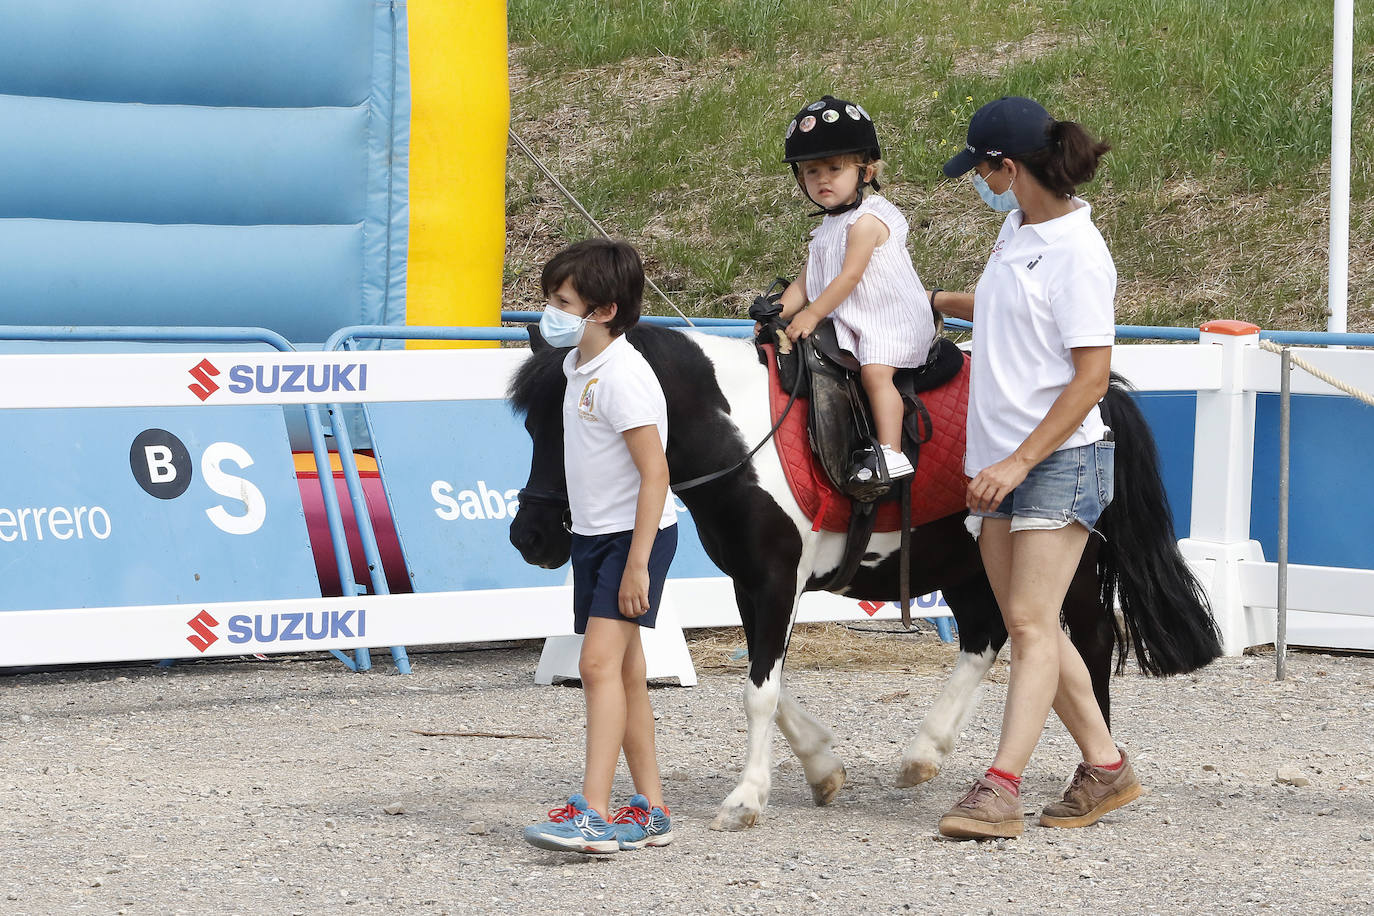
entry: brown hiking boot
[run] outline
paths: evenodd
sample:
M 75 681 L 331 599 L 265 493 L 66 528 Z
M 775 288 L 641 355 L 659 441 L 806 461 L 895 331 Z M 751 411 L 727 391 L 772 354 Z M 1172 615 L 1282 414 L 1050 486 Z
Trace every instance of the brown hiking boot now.
M 1084 762 L 1079 765 L 1061 800 L 1046 806 L 1043 810 L 1039 822 L 1043 827 L 1074 828 L 1092 825 L 1104 815 L 1137 799 L 1143 791 L 1125 751 L 1121 749 L 1122 763 L 1119 769 L 1110 770 Z
M 1011 838 L 1022 835 L 1024 828 L 1023 811 L 1019 797 L 981 776 L 974 781 L 972 790 L 939 821 L 938 830 L 942 836 L 963 839 Z

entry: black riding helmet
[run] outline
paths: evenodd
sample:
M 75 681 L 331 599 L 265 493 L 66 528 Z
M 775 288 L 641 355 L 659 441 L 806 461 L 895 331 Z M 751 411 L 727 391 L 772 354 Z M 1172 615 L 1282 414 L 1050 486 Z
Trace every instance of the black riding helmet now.
M 851 153 L 863 155 L 869 163 L 881 159 L 881 150 L 873 120 L 862 107 L 851 102 L 826 95 L 804 107 L 789 123 L 784 138 L 784 161 L 791 165 L 793 174 L 805 194 L 805 184 L 801 182 L 797 163 Z M 837 214 L 856 208 L 862 201 L 864 187 L 870 182 L 875 190 L 881 189 L 877 181 L 867 182 L 860 180 L 859 197 L 853 204 L 832 208 L 821 208 L 820 213 Z

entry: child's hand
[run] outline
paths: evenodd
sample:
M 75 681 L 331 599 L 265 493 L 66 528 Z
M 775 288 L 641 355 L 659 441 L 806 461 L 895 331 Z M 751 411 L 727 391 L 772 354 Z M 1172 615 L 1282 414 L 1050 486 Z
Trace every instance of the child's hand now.
M 817 327 L 819 320 L 814 313 L 804 308 L 793 318 L 786 328 L 786 334 L 794 342 L 800 338 L 809 336 Z
M 623 575 L 618 597 L 618 606 L 622 616 L 633 619 L 643 615 L 650 609 L 649 592 L 650 577 L 647 566 L 637 566 L 627 565 Z

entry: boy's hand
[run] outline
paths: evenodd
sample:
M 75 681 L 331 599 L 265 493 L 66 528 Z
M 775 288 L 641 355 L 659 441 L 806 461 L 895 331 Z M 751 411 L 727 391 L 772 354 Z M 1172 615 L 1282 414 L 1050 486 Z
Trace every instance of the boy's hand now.
M 820 321 L 814 313 L 807 309 L 803 309 L 793 318 L 786 328 L 786 334 L 793 342 L 803 337 L 808 337 L 815 329 Z
M 650 577 L 647 565 L 639 566 L 627 565 L 623 575 L 618 597 L 619 610 L 623 617 L 632 619 L 643 615 L 650 609 L 649 592 Z

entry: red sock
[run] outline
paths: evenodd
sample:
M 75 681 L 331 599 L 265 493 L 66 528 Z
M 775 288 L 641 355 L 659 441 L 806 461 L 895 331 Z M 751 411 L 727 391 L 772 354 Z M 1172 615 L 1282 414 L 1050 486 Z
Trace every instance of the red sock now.
M 1019 789 L 1022 778 L 994 767 L 989 767 L 985 774 L 985 778 L 1006 789 L 1019 798 Z
M 1118 761 L 1113 764 L 1095 764 L 1096 768 L 1112 771 L 1119 770 L 1124 763 L 1124 755 L 1119 757 Z

